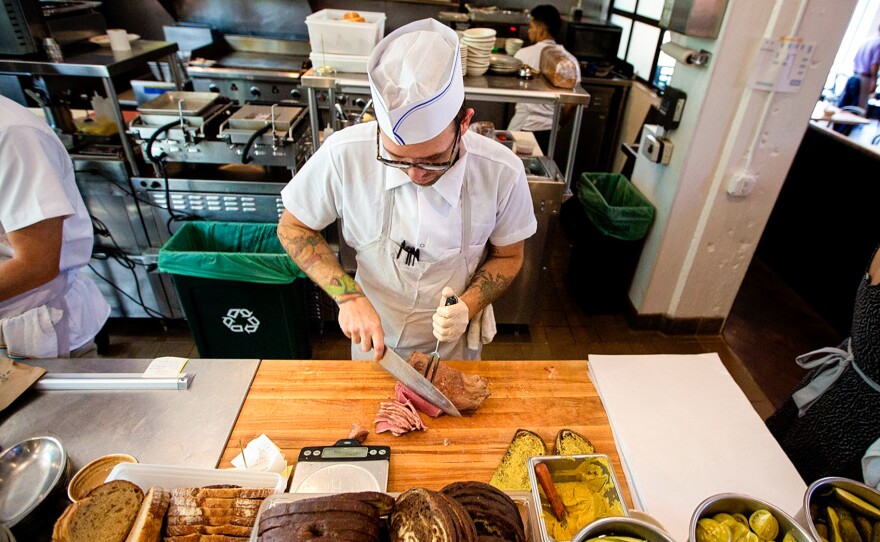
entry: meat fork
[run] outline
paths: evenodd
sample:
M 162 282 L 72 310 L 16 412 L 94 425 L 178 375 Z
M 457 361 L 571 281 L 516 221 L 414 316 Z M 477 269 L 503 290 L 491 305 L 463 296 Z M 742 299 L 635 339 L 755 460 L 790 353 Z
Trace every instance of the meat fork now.
M 423 375 L 432 383 L 434 382 L 440 362 L 440 355 L 439 351 L 440 341 L 438 338 L 434 351 L 429 354 Z M 446 298 L 445 306 L 450 306 L 455 304 L 458 302 L 458 298 L 454 295 Z

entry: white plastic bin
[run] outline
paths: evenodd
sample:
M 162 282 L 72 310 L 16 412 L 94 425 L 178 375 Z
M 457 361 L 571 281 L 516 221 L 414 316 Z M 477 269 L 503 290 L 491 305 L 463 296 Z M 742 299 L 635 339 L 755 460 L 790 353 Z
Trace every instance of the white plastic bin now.
M 364 18 L 366 22 L 353 22 L 343 20 L 343 15 L 351 10 L 329 9 L 323 9 L 306 17 L 305 22 L 308 28 L 310 44 L 312 51 L 338 55 L 350 55 L 367 56 L 384 35 L 384 29 L 386 17 L 385 13 L 381 12 L 358 11 L 358 14 Z
M 360 56 L 356 55 L 323 54 L 319 52 L 312 51 L 309 56 L 313 66 L 317 67 L 322 66 L 332 66 L 337 72 L 354 73 L 367 73 L 367 66 L 369 55 Z

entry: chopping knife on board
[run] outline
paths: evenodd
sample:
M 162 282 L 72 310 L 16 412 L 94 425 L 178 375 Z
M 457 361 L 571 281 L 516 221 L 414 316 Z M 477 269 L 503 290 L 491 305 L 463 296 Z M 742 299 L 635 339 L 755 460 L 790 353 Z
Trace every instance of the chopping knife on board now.
M 428 380 L 392 350 L 386 346 L 384 357 L 378 362 L 384 369 L 412 391 L 427 401 L 439 408 L 445 413 L 455 417 L 461 417 L 460 412 L 446 396 Z

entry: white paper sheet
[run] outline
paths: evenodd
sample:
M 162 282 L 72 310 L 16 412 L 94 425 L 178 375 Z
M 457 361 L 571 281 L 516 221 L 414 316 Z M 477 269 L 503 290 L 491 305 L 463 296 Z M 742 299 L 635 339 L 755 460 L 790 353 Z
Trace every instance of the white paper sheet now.
M 727 492 L 742 493 L 770 502 L 795 517 L 800 512 L 806 485 L 715 353 L 695 355 L 617 356 L 589 355 L 590 374 L 606 409 L 618 449 L 625 463 L 634 503 L 665 525 L 674 539 L 686 542 L 691 515 L 702 501 L 715 494 Z

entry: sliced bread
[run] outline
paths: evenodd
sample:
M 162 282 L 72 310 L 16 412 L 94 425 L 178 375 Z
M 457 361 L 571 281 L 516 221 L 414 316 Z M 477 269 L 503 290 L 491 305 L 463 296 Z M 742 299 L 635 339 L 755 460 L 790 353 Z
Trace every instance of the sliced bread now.
M 527 463 L 529 458 L 535 456 L 547 455 L 546 445 L 540 436 L 530 431 L 523 429 L 518 429 L 499 465 L 493 474 L 489 483 L 493 486 L 504 491 L 522 490 L 526 491 L 530 489 Z
M 557 434 L 554 445 L 554 455 L 573 455 L 594 454 L 595 450 L 590 440 L 578 433 L 569 429 L 561 429 Z
M 85 498 L 77 502 L 75 507 L 69 515 L 61 516 L 66 521 L 60 527 L 59 539 L 64 542 L 124 542 L 137 516 L 144 498 L 143 491 L 135 484 L 122 480 L 115 480 L 98 486 L 89 492 Z
M 133 526 L 125 542 L 160 542 L 162 537 L 162 527 L 165 515 L 170 503 L 170 492 L 158 487 L 151 487 L 145 496 Z

